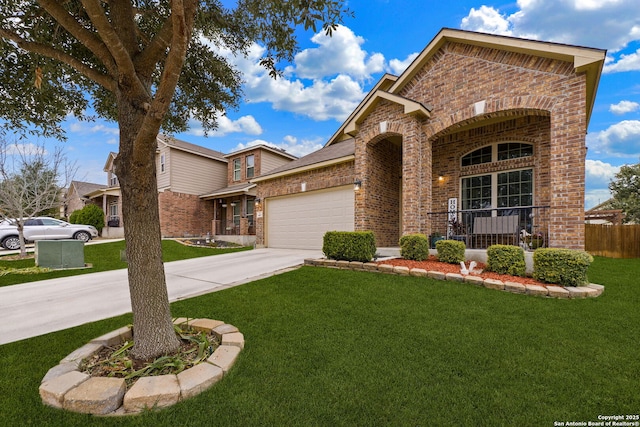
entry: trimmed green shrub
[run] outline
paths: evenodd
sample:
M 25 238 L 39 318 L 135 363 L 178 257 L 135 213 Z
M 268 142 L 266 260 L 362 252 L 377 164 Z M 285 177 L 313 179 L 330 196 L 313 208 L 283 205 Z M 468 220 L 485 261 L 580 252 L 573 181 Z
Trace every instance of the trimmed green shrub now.
M 372 260 L 376 252 L 376 247 L 374 234 L 370 231 L 360 232 L 351 232 L 331 231 L 325 233 L 323 240 L 323 252 L 326 257 L 330 259 L 351 261 L 368 262 Z
M 486 270 L 501 274 L 507 274 L 517 276 L 525 276 L 526 272 L 526 266 L 523 247 L 508 245 L 492 245 L 487 250 L 487 259 Z
M 458 264 L 463 261 L 465 261 L 465 251 L 466 247 L 464 242 L 459 241 L 455 240 L 441 240 L 436 243 L 437 255 L 439 261 L 453 264 Z
M 429 255 L 429 243 L 425 234 L 409 234 L 401 237 L 399 242 L 400 244 L 401 257 L 408 260 L 422 261 L 427 259 Z
M 101 208 L 94 204 L 88 204 L 80 210 L 76 210 L 70 215 L 69 222 L 75 224 L 93 225 L 99 232 L 105 227 L 104 219 L 104 213 Z
M 537 280 L 562 286 L 580 286 L 588 284 L 587 271 L 589 266 L 593 260 L 592 256 L 586 252 L 578 250 L 549 248 L 540 248 L 535 250 L 533 255 L 534 265 L 533 277 Z

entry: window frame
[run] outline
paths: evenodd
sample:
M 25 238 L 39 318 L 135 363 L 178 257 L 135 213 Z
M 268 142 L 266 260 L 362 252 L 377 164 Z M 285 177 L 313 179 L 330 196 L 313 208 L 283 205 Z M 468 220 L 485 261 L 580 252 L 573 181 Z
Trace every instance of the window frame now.
M 461 210 L 492 210 L 493 215 L 497 215 L 498 209 L 519 208 L 530 207 L 534 206 L 535 196 L 535 167 L 529 166 L 527 167 L 517 168 L 506 170 L 500 170 L 460 177 L 460 202 Z M 506 197 L 498 195 L 499 179 L 499 175 L 514 172 L 520 172 L 523 171 L 531 171 L 531 182 L 530 180 L 531 190 L 530 194 L 531 200 L 531 205 L 508 206 L 498 207 L 498 197 Z M 465 179 L 469 179 L 490 176 L 491 181 L 489 186 L 491 190 L 490 198 L 491 202 L 489 207 L 471 208 L 465 206 L 464 181 Z M 522 198 L 522 193 L 519 193 L 518 197 Z
M 254 154 L 250 154 L 245 157 L 245 169 L 246 177 L 247 179 L 252 178 L 255 176 L 255 156 Z
M 240 181 L 242 177 L 241 176 L 242 167 L 241 164 L 241 160 L 240 158 L 237 158 L 233 159 L 233 181 Z

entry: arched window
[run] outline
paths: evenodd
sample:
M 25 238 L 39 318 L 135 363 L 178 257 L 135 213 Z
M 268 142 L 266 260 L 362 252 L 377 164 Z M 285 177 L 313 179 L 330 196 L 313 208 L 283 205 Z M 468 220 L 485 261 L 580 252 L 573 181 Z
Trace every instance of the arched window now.
M 461 162 L 461 166 L 468 166 L 494 162 L 524 157 L 533 156 L 533 144 L 514 142 L 505 142 L 486 146 L 473 151 L 462 157 Z

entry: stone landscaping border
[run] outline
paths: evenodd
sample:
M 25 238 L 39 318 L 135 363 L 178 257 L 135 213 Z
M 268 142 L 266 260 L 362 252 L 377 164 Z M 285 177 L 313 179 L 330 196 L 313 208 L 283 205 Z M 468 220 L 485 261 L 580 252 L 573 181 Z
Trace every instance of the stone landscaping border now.
M 65 357 L 43 377 L 39 390 L 42 402 L 46 405 L 74 412 L 98 415 L 122 415 L 135 414 L 147 409 L 163 408 L 203 392 L 221 379 L 231 369 L 244 345 L 244 336 L 236 327 L 218 320 L 177 318 L 175 324 L 191 326 L 195 330 L 214 334 L 219 340 L 221 344 L 206 361 L 175 375 L 167 375 L 143 377 L 137 380 L 130 389 L 126 390 L 125 380 L 121 378 L 93 377 L 78 370 L 82 360 L 92 356 L 105 347 L 118 345 L 132 338 L 132 331 L 130 327 L 124 327 L 94 339 Z
M 555 285 L 526 285 L 514 282 L 505 282 L 494 279 L 484 279 L 477 276 L 454 273 L 446 273 L 415 268 L 411 269 L 405 266 L 395 266 L 388 264 L 370 262 L 366 263 L 353 261 L 339 261 L 327 259 L 305 259 L 304 265 L 323 267 L 365 271 L 407 276 L 426 277 L 436 279 L 468 283 L 487 288 L 522 294 L 555 298 L 577 299 L 600 296 L 604 291 L 604 286 L 596 284 L 591 284 L 581 287 L 563 287 Z

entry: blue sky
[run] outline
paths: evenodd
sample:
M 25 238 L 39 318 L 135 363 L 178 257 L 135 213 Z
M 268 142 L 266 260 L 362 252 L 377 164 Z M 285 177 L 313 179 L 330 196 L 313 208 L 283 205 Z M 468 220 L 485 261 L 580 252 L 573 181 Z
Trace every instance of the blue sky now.
M 300 156 L 320 148 L 384 73 L 399 74 L 443 27 L 455 28 L 607 49 L 607 59 L 600 83 L 587 137 L 587 209 L 610 197 L 607 186 L 621 165 L 640 163 L 640 8 L 637 0 L 566 0 L 464 1 L 440 2 L 436 1 L 350 0 L 347 5 L 355 14 L 330 38 L 310 32 L 298 32 L 301 50 L 291 64 L 282 64 L 285 76 L 274 81 L 257 65 L 262 47 L 255 45 L 247 58 L 233 59 L 244 76 L 244 100 L 237 111 L 229 111 L 220 120 L 220 127 L 214 134 L 204 138 L 198 123 L 193 123 L 190 131 L 176 136 L 181 139 L 226 153 L 259 143 L 268 143 Z M 101 121 L 86 123 L 70 118 L 64 125 L 68 139 L 64 146 L 68 157 L 77 160 L 80 167 L 77 179 L 106 184 L 103 168 L 109 151 L 117 151 L 118 124 Z

